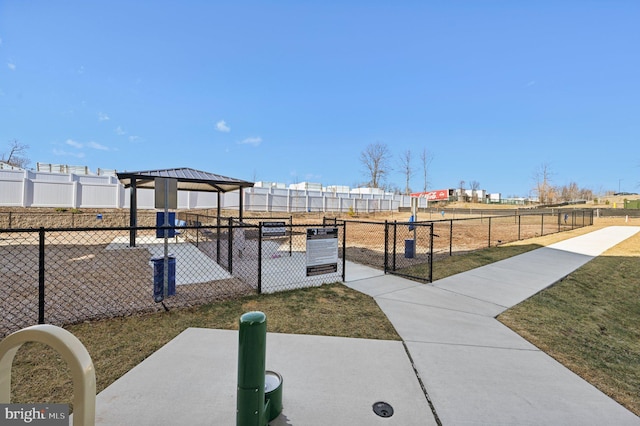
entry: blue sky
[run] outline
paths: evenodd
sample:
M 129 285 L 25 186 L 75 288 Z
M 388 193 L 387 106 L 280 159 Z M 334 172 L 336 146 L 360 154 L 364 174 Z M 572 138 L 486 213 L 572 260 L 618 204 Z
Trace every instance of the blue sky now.
M 428 177 L 431 189 L 457 188 L 460 181 L 477 181 L 486 191 L 527 197 L 533 187 L 535 171 L 547 163 L 555 186 L 575 182 L 598 193 L 608 190 L 640 191 L 640 1 L 376 1 L 112 1 L 0 0 L 0 152 L 5 152 L 11 139 L 28 145 L 32 168 L 38 162 L 132 171 L 179 167 L 188 167 L 242 179 L 291 183 L 303 181 L 352 186 L 368 180 L 358 157 L 370 143 L 386 144 L 393 156 L 391 166 L 398 166 L 401 154 L 409 149 L 415 161 L 412 189 L 422 190 L 423 180 L 419 155 L 425 148 L 432 158 Z M 389 174 L 388 181 L 404 189 L 404 176 L 400 171 Z

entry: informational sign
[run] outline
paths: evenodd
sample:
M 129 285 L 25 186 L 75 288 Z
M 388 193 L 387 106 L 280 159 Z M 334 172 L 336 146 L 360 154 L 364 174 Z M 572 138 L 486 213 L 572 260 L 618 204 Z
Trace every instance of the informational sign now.
M 285 236 L 286 232 L 285 222 L 263 222 L 262 227 L 262 237 Z
M 334 273 L 338 271 L 338 228 L 307 228 L 307 235 L 306 254 L 307 258 L 306 275 L 310 276 Z
M 425 198 L 430 201 L 437 201 L 448 200 L 449 196 L 449 192 L 448 188 L 443 190 L 438 190 L 422 192 L 415 193 L 411 193 L 410 196 L 413 197 Z
M 177 179 L 173 178 L 167 178 L 157 177 L 155 180 L 155 208 L 160 209 L 177 209 Z

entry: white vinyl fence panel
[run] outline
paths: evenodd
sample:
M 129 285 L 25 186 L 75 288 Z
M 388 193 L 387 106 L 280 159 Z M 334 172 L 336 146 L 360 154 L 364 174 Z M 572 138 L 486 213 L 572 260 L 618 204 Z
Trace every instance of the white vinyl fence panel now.
M 115 176 L 80 175 L 72 173 L 59 173 L 22 170 L 0 169 L 0 206 L 43 207 L 88 208 L 130 208 L 130 190 L 124 188 Z M 271 212 L 345 212 L 352 209 L 356 212 L 390 211 L 410 206 L 410 197 L 390 194 L 353 194 L 338 192 L 325 192 L 296 189 L 264 188 L 245 188 L 243 203 L 245 210 Z M 208 209 L 217 208 L 219 194 L 211 192 L 178 191 L 178 209 Z M 155 209 L 155 192 L 151 189 L 139 188 L 137 192 L 137 204 L 139 209 Z M 221 194 L 221 209 L 236 209 L 240 206 L 238 191 Z

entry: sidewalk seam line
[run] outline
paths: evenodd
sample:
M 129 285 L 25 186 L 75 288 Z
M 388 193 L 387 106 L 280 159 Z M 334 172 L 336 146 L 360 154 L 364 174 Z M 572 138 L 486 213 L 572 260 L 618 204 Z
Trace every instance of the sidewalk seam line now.
M 412 368 L 427 401 L 430 408 L 435 421 L 438 426 L 442 426 L 442 422 L 441 422 L 434 405 L 430 397 L 418 371 L 415 364 L 410 352 L 404 340 L 402 340 L 402 343 Z
M 396 302 L 405 303 L 417 306 L 420 306 L 428 308 L 440 309 L 449 311 L 483 317 L 484 318 L 495 318 L 495 315 L 486 315 L 457 309 L 449 308 L 433 305 L 429 305 L 408 301 L 388 298 L 376 296 L 374 299 L 380 298 L 381 299 Z M 469 297 L 471 299 L 479 301 L 507 309 L 507 307 L 490 302 L 484 301 L 480 299 Z M 450 292 L 454 294 L 458 294 L 460 293 Z M 464 295 L 459 294 L 463 297 Z
M 433 345 L 456 346 L 479 348 L 494 349 L 514 351 L 537 352 L 544 352 L 535 346 L 531 349 L 523 348 L 501 347 L 497 346 L 477 345 L 470 344 L 456 343 L 443 342 L 433 341 L 405 340 L 403 338 L 403 342 Z

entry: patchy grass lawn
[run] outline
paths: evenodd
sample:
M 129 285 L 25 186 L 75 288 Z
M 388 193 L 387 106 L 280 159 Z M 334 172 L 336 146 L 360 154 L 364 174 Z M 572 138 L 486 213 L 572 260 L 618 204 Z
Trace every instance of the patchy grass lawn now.
M 267 328 L 269 332 L 338 336 L 347 337 L 394 340 L 400 339 L 393 327 L 372 298 L 340 284 L 334 284 L 267 295 L 254 295 L 235 300 L 186 309 L 83 323 L 65 327 L 84 344 L 92 358 L 96 372 L 96 385 L 99 392 L 172 339 L 188 327 L 199 327 L 217 329 L 237 329 L 240 316 L 247 311 L 259 310 L 267 314 Z M 72 385 L 69 371 L 66 365 L 54 351 L 37 342 L 23 345 L 16 355 L 13 369 L 11 401 L 15 403 L 69 403 L 72 399 Z
M 499 320 L 636 414 L 640 416 L 640 235 L 637 234 L 585 265 L 562 281 L 499 316 Z

